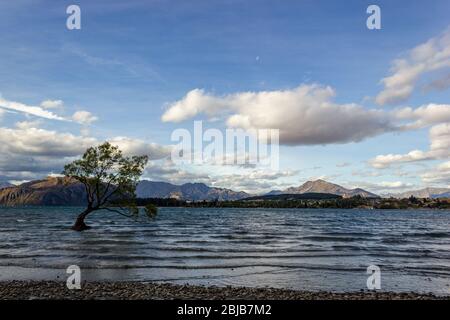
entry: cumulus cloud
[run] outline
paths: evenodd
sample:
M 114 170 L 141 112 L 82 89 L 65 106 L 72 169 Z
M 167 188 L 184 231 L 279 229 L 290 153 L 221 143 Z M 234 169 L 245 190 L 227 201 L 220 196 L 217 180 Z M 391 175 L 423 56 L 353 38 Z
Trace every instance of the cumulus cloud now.
M 369 191 L 378 194 L 382 194 L 388 192 L 400 192 L 416 188 L 414 184 L 401 181 L 384 181 L 376 182 L 360 181 L 355 182 L 347 183 L 352 188 L 362 188 L 366 190 L 371 190 Z
M 422 180 L 427 183 L 440 184 L 445 185 L 450 188 L 450 161 L 448 161 L 438 165 L 436 168 L 421 175 Z
M 150 161 L 145 169 L 143 176 L 143 179 L 146 179 L 154 181 L 163 181 L 172 183 L 177 184 L 182 184 L 190 182 L 194 182 L 203 183 L 210 185 L 212 181 L 210 176 L 208 173 L 200 172 L 196 172 L 183 168 L 176 166 L 170 159 L 166 159 L 162 161 Z
M 416 150 L 411 151 L 406 154 L 394 154 L 380 155 L 369 161 L 370 164 L 375 168 L 386 168 L 396 164 L 429 160 L 444 159 L 450 157 L 450 123 L 444 123 L 432 127 L 429 134 L 430 144 L 430 149 L 426 151 Z
M 34 106 L 28 105 L 21 103 L 7 100 L 0 96 L 0 108 L 12 111 L 19 112 L 39 117 L 54 120 L 65 120 L 63 117 L 59 116 L 52 112 L 44 109 L 42 106 Z
M 234 173 L 227 173 L 219 175 L 212 175 L 210 178 L 212 186 L 219 187 L 230 188 L 236 191 L 244 191 L 251 194 L 267 192 L 274 189 L 283 189 L 289 186 L 283 179 L 292 177 L 298 174 L 298 171 L 294 170 L 286 170 L 276 171 L 252 169 L 247 169 Z
M 386 168 L 394 164 L 398 163 L 413 162 L 417 161 L 428 160 L 432 158 L 426 152 L 419 150 L 413 150 L 406 154 L 396 154 L 378 155 L 373 159 L 368 162 L 375 168 Z
M 450 67 L 450 28 L 438 37 L 433 38 L 409 51 L 404 58 L 394 60 L 390 75 L 382 79 L 381 82 L 385 87 L 377 96 L 375 100 L 379 105 L 393 104 L 407 100 L 412 94 L 416 86 L 419 79 L 425 74 Z M 445 79 L 442 81 L 445 83 Z
M 0 127 L 0 175 L 10 177 L 10 179 L 22 180 L 39 178 L 47 175 L 52 172 L 59 173 L 65 164 L 82 154 L 87 148 L 103 142 L 94 137 L 78 136 L 73 134 L 44 129 L 38 127 L 39 121 L 23 121 L 16 123 L 15 127 L 10 128 Z M 109 139 L 112 144 L 117 145 L 123 150 L 126 155 L 139 155 L 146 154 L 152 159 L 159 159 L 167 156 L 170 152 L 170 147 L 161 146 L 156 144 L 124 137 L 117 137 Z
M 71 119 L 78 123 L 85 125 L 88 125 L 98 120 L 98 118 L 91 113 L 87 111 L 81 110 L 83 111 L 78 111 L 73 114 Z
M 415 109 L 408 107 L 394 110 L 392 113 L 393 117 L 401 121 L 412 121 L 401 126 L 403 130 L 410 130 L 423 128 L 432 126 L 429 131 L 430 146 L 429 150 L 413 150 L 405 154 L 393 154 L 379 155 L 369 161 L 373 168 L 383 169 L 394 165 L 430 160 L 438 160 L 450 157 L 450 105 L 436 104 L 428 104 Z
M 316 85 L 302 85 L 290 90 L 251 92 L 243 92 L 221 96 L 209 94 L 199 89 L 192 90 L 182 99 L 170 105 L 162 116 L 163 122 L 179 122 L 193 117 L 199 114 L 205 114 L 209 117 L 224 116 L 227 126 L 248 129 L 280 129 L 280 143 L 291 145 L 306 145 L 357 142 L 369 137 L 397 129 L 385 111 L 367 109 L 355 104 L 339 104 L 332 102 L 335 95 L 333 88 Z
M 64 164 L 70 159 L 80 154 L 87 148 L 97 142 L 95 139 L 78 137 L 69 133 L 59 133 L 55 131 L 48 130 L 32 127 L 37 123 L 29 122 L 19 122 L 15 128 L 0 128 L 0 175 L 8 176 L 12 179 L 23 180 L 36 178 L 40 176 L 46 175 L 50 172 L 58 172 L 62 170 Z
M 0 128 L 0 147 L 1 153 L 10 153 L 26 155 L 30 156 L 37 155 L 53 156 L 66 157 L 78 155 L 87 148 L 97 142 L 95 139 L 75 136 L 69 133 L 61 133 L 54 131 L 31 127 L 29 126 L 25 126 L 20 122 L 18 128 Z
M 183 99 L 170 105 L 167 111 L 163 114 L 161 118 L 163 122 L 180 122 L 193 117 L 200 113 L 205 113 L 211 116 L 215 115 L 217 113 L 230 107 L 224 100 L 207 94 L 201 89 L 195 89 L 190 91 L 189 91 Z
M 407 187 L 411 187 L 413 185 L 400 181 L 383 181 L 378 184 L 381 188 L 386 189 L 402 189 Z
M 295 176 L 299 172 L 295 170 L 284 170 L 278 171 L 262 170 L 251 168 L 241 168 L 230 170 L 213 170 L 207 165 L 199 167 L 185 166 L 179 166 L 169 159 L 155 161 L 150 161 L 144 172 L 143 179 L 148 179 L 154 181 L 163 181 L 178 184 L 197 182 L 204 183 L 210 186 L 214 187 L 231 189 L 235 191 L 245 191 L 249 193 L 257 193 L 266 192 L 275 189 L 281 189 L 290 186 L 282 180 Z
M 61 108 L 63 105 L 63 101 L 61 100 L 45 100 L 41 102 L 40 106 L 45 109 L 50 109 Z
M 396 119 L 401 120 L 410 120 L 415 121 L 405 125 L 403 128 L 405 130 L 417 129 L 440 123 L 446 122 L 450 122 L 450 105 L 446 104 L 429 104 L 414 109 L 410 107 L 403 108 L 397 109 L 393 111 L 393 115 Z
M 125 155 L 148 155 L 150 159 L 160 159 L 168 157 L 171 153 L 172 147 L 170 146 L 164 146 L 154 143 L 149 143 L 145 141 L 138 139 L 134 139 L 126 137 L 115 137 L 110 139 L 110 143 L 117 146 L 122 150 Z

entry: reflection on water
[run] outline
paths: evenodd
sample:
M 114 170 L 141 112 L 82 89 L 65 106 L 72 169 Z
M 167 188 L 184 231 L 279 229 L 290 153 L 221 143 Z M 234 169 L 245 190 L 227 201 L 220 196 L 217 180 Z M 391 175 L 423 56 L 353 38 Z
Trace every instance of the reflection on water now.
M 372 264 L 378 265 L 382 272 L 382 289 L 397 291 L 429 291 L 439 294 L 450 294 L 450 211 L 415 211 L 267 209 L 161 208 L 158 217 L 153 221 L 137 222 L 106 212 L 93 213 L 88 220 L 93 229 L 80 233 L 68 230 L 80 208 L 29 208 L 0 208 L 0 280 L 17 279 L 53 279 L 66 277 L 64 271 L 67 266 L 74 264 L 81 266 L 84 280 L 154 280 L 198 284 L 286 287 L 300 289 L 344 291 L 366 289 L 366 267 Z

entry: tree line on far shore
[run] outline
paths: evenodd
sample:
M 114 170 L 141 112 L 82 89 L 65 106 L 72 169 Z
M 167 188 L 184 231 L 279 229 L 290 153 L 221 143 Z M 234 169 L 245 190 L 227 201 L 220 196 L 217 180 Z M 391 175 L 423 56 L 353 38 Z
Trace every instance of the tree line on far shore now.
M 401 199 L 393 198 L 364 198 L 359 196 L 348 198 L 326 199 L 276 200 L 244 200 L 222 201 L 217 200 L 209 201 L 204 200 L 200 201 L 189 201 L 172 198 L 136 198 L 136 205 L 144 207 L 150 204 L 159 207 L 203 207 L 226 208 L 320 208 L 353 209 L 361 208 L 362 209 L 450 209 L 450 199 L 442 199 L 420 198 L 413 197 Z

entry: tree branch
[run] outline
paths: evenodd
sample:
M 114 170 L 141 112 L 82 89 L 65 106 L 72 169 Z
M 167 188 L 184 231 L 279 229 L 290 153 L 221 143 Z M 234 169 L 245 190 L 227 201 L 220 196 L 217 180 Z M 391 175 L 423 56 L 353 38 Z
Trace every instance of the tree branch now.
M 119 210 L 113 209 L 106 207 L 101 207 L 103 208 L 99 208 L 99 210 L 106 210 L 108 211 L 117 213 L 128 218 L 133 218 L 133 215 L 128 215 L 124 213 Z

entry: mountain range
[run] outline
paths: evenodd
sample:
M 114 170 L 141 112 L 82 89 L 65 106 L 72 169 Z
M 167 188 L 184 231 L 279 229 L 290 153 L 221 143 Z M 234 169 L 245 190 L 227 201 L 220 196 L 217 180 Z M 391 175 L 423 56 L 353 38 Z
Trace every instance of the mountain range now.
M 418 190 L 414 190 L 396 194 L 387 194 L 386 196 L 397 198 L 408 198 L 412 196 L 416 197 L 417 198 L 446 198 L 450 197 L 450 188 L 436 188 L 428 187 L 430 188 L 426 188 Z
M 202 183 L 188 183 L 180 185 L 176 185 L 165 182 L 158 182 L 143 180 L 138 185 L 136 191 L 137 197 L 142 198 L 172 198 L 195 201 L 208 200 L 217 200 L 221 201 L 226 200 L 239 200 L 250 196 L 247 192 L 238 192 L 228 189 L 222 188 L 210 187 Z
M 0 190 L 0 205 L 12 206 L 21 205 L 57 205 L 80 206 L 85 205 L 85 190 L 82 184 L 70 178 L 56 177 L 48 177 L 47 179 L 31 181 L 20 185 L 19 186 L 7 187 Z
M 0 189 L 2 189 L 15 186 L 16 185 L 11 184 L 11 183 L 4 181 L 0 181 Z
M 338 195 L 343 197 L 347 197 L 360 196 L 366 198 L 375 198 L 380 197 L 375 194 L 359 188 L 352 189 L 348 189 L 339 185 L 325 181 L 320 179 L 313 181 L 308 181 L 298 187 L 291 187 L 284 190 L 273 190 L 266 195 L 289 194 L 294 194 L 317 193 L 322 193 Z
M 56 205 L 79 206 L 85 205 L 86 192 L 83 185 L 75 180 L 61 177 L 48 177 L 47 179 L 31 181 L 17 186 L 6 186 L 0 190 L 0 205 L 12 206 L 23 205 Z M 188 183 L 181 185 L 176 185 L 164 182 L 156 182 L 143 180 L 138 184 L 136 192 L 138 197 L 145 198 L 173 198 L 196 201 L 207 200 L 238 200 L 244 198 L 251 196 L 244 192 L 236 192 L 229 189 L 209 187 L 202 183 Z
M 7 183 L 0 183 L 0 205 L 12 206 L 19 205 L 68 205 L 81 206 L 85 204 L 85 190 L 82 184 L 73 179 L 61 177 L 49 177 L 45 179 L 27 182 L 17 186 Z M 255 195 L 224 188 L 210 187 L 202 183 L 189 183 L 178 185 L 169 183 L 143 180 L 138 184 L 136 193 L 139 198 L 173 198 L 192 201 L 237 200 L 249 198 Z M 379 196 L 360 188 L 350 189 L 320 179 L 313 181 L 308 181 L 297 187 L 291 187 L 284 190 L 274 190 L 264 195 L 268 196 L 287 195 L 281 198 L 293 198 L 288 195 L 305 195 L 322 194 L 327 197 L 334 195 L 345 197 L 360 196 L 367 198 L 374 198 Z M 389 196 L 400 198 L 407 198 L 413 196 L 420 198 L 439 198 L 450 197 L 450 189 L 444 188 L 426 188 L 419 190 L 411 191 Z M 313 195 L 317 197 L 321 195 Z

